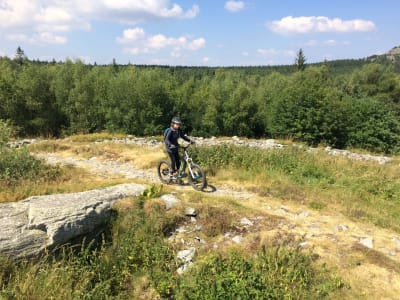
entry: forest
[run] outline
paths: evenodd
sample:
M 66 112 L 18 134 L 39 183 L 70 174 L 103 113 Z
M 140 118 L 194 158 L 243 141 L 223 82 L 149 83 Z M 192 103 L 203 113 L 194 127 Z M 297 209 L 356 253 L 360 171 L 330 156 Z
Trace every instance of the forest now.
M 185 133 L 194 136 L 235 136 L 254 138 L 287 138 L 313 145 L 327 145 L 339 148 L 359 148 L 382 153 L 400 153 L 400 85 L 399 58 L 394 62 L 376 59 L 345 60 L 306 65 L 297 69 L 296 64 L 287 66 L 226 67 L 183 67 L 161 66 L 119 65 L 114 62 L 108 65 L 86 64 L 79 60 L 67 60 L 63 62 L 49 62 L 33 61 L 23 56 L 17 58 L 0 57 L 0 120 L 6 121 L 15 128 L 19 136 L 33 136 L 56 137 L 77 133 L 90 133 L 104 131 L 123 133 L 140 136 L 161 135 L 164 128 L 168 126 L 172 116 L 177 115 L 183 119 Z

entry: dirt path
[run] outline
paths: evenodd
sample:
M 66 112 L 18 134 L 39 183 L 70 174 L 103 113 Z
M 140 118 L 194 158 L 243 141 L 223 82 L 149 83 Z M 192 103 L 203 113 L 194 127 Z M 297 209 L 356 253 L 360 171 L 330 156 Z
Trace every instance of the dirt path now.
M 220 196 L 235 198 L 243 205 L 256 212 L 253 216 L 245 216 L 251 223 L 247 225 L 248 233 L 242 234 L 243 239 L 256 231 L 262 235 L 295 235 L 303 238 L 300 247 L 309 248 L 326 262 L 337 267 L 344 275 L 346 280 L 353 286 L 357 286 L 357 290 L 365 291 L 365 295 L 361 294 L 359 298 L 368 299 L 400 299 L 400 236 L 396 233 L 368 224 L 356 223 L 340 213 L 334 212 L 327 213 L 322 211 L 311 210 L 304 205 L 293 203 L 283 203 L 277 199 L 270 197 L 262 197 L 247 191 L 235 191 L 229 186 L 218 186 L 210 194 Z M 88 159 L 76 157 L 66 157 L 52 153 L 38 155 L 51 164 L 60 164 L 77 166 L 101 176 L 110 177 L 120 176 L 139 180 L 150 183 L 159 183 L 155 170 L 147 170 L 135 169 L 131 164 L 109 160 L 101 160 L 95 157 Z M 262 230 L 262 218 L 254 217 L 257 213 L 261 215 L 266 214 L 279 217 L 283 220 L 274 229 Z M 187 189 L 192 189 L 189 187 L 173 186 L 178 192 Z

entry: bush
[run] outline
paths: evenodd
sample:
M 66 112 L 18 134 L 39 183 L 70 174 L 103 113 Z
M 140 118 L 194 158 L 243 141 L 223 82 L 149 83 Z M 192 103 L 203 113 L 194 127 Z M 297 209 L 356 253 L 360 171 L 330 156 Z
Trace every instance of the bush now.
M 58 167 L 54 167 L 48 166 L 38 159 L 30 155 L 27 149 L 10 149 L 6 147 L 0 147 L 0 183 L 8 185 L 16 184 L 21 180 L 31 180 L 35 181 L 42 180 L 55 180 L 61 173 L 61 169 Z
M 270 151 L 242 146 L 220 145 L 209 147 L 197 147 L 192 150 L 192 155 L 195 161 L 204 166 L 209 170 L 216 172 L 220 169 L 229 168 L 234 168 L 238 170 L 244 170 L 252 172 L 255 175 L 265 172 L 276 172 L 281 173 L 287 176 L 297 183 L 305 183 L 313 181 L 333 183 L 334 179 L 329 169 L 325 166 L 318 163 L 313 155 L 301 149 L 290 147 L 276 151 Z
M 226 254 L 213 254 L 204 261 L 199 263 L 190 270 L 189 274 L 183 277 L 180 283 L 177 299 L 312 299 L 320 299 L 325 297 L 330 293 L 343 286 L 341 280 L 330 276 L 326 270 L 318 272 L 314 266 L 312 256 L 308 254 L 302 254 L 299 248 L 291 248 L 278 247 L 267 250 L 263 248 L 253 257 L 247 257 L 236 251 L 231 251 Z
M 5 121 L 0 119 L 0 147 L 1 147 L 5 146 L 14 133 L 14 131 L 8 121 Z

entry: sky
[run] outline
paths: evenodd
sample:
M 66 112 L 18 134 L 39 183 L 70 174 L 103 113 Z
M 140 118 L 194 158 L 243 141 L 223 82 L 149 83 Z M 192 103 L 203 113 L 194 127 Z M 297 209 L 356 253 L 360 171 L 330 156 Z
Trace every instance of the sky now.
M 400 33 L 399 0 L 254 0 L 235 1 L 215 0 L 0 0 L 0 56 L 14 57 L 17 48 L 21 47 L 29 59 L 45 61 L 60 61 L 80 59 L 88 64 L 109 64 L 114 61 L 119 64 L 136 64 L 182 66 L 233 66 L 286 65 L 294 63 L 297 52 L 302 49 L 308 63 L 342 59 L 356 59 L 386 52 L 400 44 Z

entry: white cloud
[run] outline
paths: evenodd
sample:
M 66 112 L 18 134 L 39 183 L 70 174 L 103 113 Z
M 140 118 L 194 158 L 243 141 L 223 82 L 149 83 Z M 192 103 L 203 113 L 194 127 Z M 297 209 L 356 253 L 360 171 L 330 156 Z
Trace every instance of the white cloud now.
M 270 48 L 268 49 L 257 49 L 257 53 L 262 56 L 271 57 L 278 57 L 282 56 L 287 57 L 295 57 L 296 55 L 295 51 L 289 50 L 279 50 Z
M 186 11 L 180 6 L 167 0 L 71 0 L 67 1 L 63 0 L 0 0 L 0 30 L 11 39 L 16 39 L 33 42 L 41 42 L 61 44 L 65 43 L 67 38 L 55 33 L 66 32 L 74 30 L 90 30 L 92 21 L 105 19 L 125 23 L 135 23 L 157 19 L 194 18 L 199 12 L 199 7 L 194 5 Z
M 225 4 L 224 8 L 230 12 L 238 12 L 244 9 L 245 5 L 246 4 L 242 1 L 227 1 Z
M 180 51 L 185 50 L 195 51 L 205 46 L 206 42 L 204 38 L 193 39 L 189 37 L 182 36 L 177 38 L 172 37 L 168 37 L 161 34 L 151 35 L 147 35 L 142 28 L 133 28 L 124 30 L 122 37 L 117 37 L 117 42 L 128 46 L 124 49 L 130 54 L 135 55 L 142 53 L 153 53 L 165 48 L 170 48 L 174 51 L 170 54 L 175 57 L 180 56 Z
M 364 32 L 376 30 L 376 26 L 372 21 L 359 19 L 349 20 L 346 21 L 339 18 L 335 18 L 331 19 L 327 17 L 322 16 L 298 17 L 287 16 L 278 21 L 274 21 L 266 25 L 272 30 L 277 33 L 282 34 L 300 33 L 301 34 L 315 32 Z
M 203 57 L 202 61 L 204 65 L 205 64 L 208 64 L 210 62 L 210 58 L 208 57 Z
M 340 41 L 332 39 L 328 40 L 325 40 L 321 41 L 315 40 L 311 40 L 307 41 L 304 45 L 306 46 L 313 47 L 332 46 L 344 45 L 348 45 L 351 43 L 348 41 Z
M 52 34 L 54 33 L 47 32 L 43 32 L 39 34 L 38 39 L 39 42 L 50 44 L 64 44 L 67 42 L 67 38 L 62 36 L 56 35 Z

